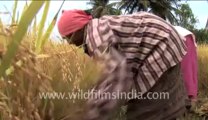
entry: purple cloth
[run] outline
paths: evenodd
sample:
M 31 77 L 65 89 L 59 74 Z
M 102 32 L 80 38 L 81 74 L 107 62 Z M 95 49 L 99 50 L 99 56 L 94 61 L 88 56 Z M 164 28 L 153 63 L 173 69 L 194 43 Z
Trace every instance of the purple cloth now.
M 197 54 L 196 47 L 194 43 L 194 38 L 193 40 L 192 35 L 188 35 L 184 38 L 186 38 L 186 41 L 185 42 L 187 46 L 187 53 L 184 57 L 181 63 L 181 67 L 184 81 L 185 82 L 185 86 L 187 91 L 187 93 L 189 97 L 194 99 L 197 98 L 198 83 L 197 76 L 197 67 L 198 69 L 197 60 Z

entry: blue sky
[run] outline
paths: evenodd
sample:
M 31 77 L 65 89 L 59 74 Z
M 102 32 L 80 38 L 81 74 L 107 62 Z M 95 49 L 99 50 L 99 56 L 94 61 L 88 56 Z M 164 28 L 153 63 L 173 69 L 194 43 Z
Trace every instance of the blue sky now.
M 198 19 L 199 21 L 196 25 L 197 28 L 204 28 L 206 24 L 206 22 L 208 18 L 208 1 L 204 0 L 192 0 L 187 2 L 190 6 L 194 14 Z M 62 9 L 66 10 L 73 9 L 84 9 L 91 8 L 89 7 L 91 6 L 86 3 L 90 1 L 88 0 L 80 0 L 76 1 L 70 0 L 66 0 L 66 1 Z M 60 6 L 62 2 L 63 1 L 52 1 L 50 5 L 49 15 L 48 16 L 46 26 L 52 20 Z M 14 1 L 10 0 L 12 1 L 0 1 L 0 12 L 3 12 L 8 11 L 12 13 Z M 11 18 L 9 14 L 0 14 L 0 17 L 3 22 L 7 24 L 9 24 L 9 21 L 11 21 Z M 18 1 L 18 10 L 20 14 L 25 4 L 25 1 Z M 58 32 L 57 28 L 56 26 L 53 32 L 55 36 L 56 36 Z M 40 15 L 39 19 L 41 18 L 41 14 L 40 14 L 42 10 L 41 10 L 38 15 L 39 17 Z M 114 2 L 117 1 L 119 0 L 114 0 Z M 112 1 L 113 3 L 113 0 Z M 60 18 L 60 15 L 59 16 Z

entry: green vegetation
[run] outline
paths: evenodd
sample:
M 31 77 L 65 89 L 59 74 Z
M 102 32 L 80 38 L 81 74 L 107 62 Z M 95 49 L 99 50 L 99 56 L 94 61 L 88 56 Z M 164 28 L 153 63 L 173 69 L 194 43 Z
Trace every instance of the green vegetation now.
M 208 42 L 208 31 L 204 29 L 195 29 L 191 31 L 194 33 L 198 43 L 203 44 L 207 44 Z
M 194 29 L 196 25 L 194 24 L 196 24 L 198 20 L 197 19 L 194 15 L 189 5 L 190 4 L 182 4 L 178 5 L 178 8 L 176 12 L 175 11 L 177 18 L 178 16 L 177 21 L 178 19 L 178 25 L 188 29 L 188 30 L 192 30 Z

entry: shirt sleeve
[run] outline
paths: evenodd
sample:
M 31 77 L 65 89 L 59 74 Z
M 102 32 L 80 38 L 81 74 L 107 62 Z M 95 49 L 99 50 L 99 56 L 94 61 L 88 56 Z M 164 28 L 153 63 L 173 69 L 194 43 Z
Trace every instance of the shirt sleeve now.
M 102 74 L 99 79 L 97 84 L 96 85 L 93 89 L 91 93 L 90 99 L 88 100 L 86 108 L 86 113 L 85 120 L 108 120 L 109 118 L 115 110 L 123 104 L 124 104 L 127 99 L 126 96 L 121 96 L 125 94 L 122 93 L 128 93 L 130 90 L 132 85 L 131 76 L 133 76 L 128 73 L 127 75 L 128 68 L 126 64 L 126 60 L 124 56 L 120 53 L 113 47 L 109 47 L 109 50 L 105 53 L 103 55 L 99 56 L 100 60 L 99 60 L 101 64 L 105 64 Z
M 90 99 L 88 99 L 86 106 L 86 113 L 85 120 L 107 120 L 117 108 L 124 104 L 127 99 L 126 96 L 121 96 L 125 94 L 122 93 L 127 93 L 130 91 L 132 84 L 132 75 L 130 74 L 128 69 L 131 69 L 127 66 L 126 57 L 115 47 L 118 40 L 109 26 L 109 24 L 108 19 L 104 19 L 102 18 L 100 19 L 94 19 L 88 24 L 87 33 L 86 43 L 89 50 L 91 54 L 91 56 L 98 60 L 98 62 L 104 66 L 101 76 L 99 78 L 98 82 L 92 90 Z

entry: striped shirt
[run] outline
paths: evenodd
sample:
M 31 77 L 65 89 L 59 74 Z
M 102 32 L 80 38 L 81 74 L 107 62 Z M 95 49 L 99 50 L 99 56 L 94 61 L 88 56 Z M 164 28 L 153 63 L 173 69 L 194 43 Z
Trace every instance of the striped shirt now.
M 165 72 L 170 68 L 174 66 L 182 60 L 182 58 L 186 53 L 186 47 L 183 40 L 178 34 L 171 24 L 167 23 L 162 19 L 152 14 L 144 12 L 141 12 L 129 15 L 111 16 L 104 16 L 98 19 L 94 19 L 88 24 L 87 31 L 86 43 L 91 55 L 101 60 L 106 66 L 103 70 L 103 74 L 100 78 L 99 82 L 93 91 L 99 90 L 100 94 L 107 92 L 129 92 L 133 88 L 142 93 L 145 93 L 153 87 L 164 72 Z M 108 115 L 118 106 L 124 102 L 116 99 L 89 99 L 88 104 L 87 120 L 105 120 L 109 117 Z

